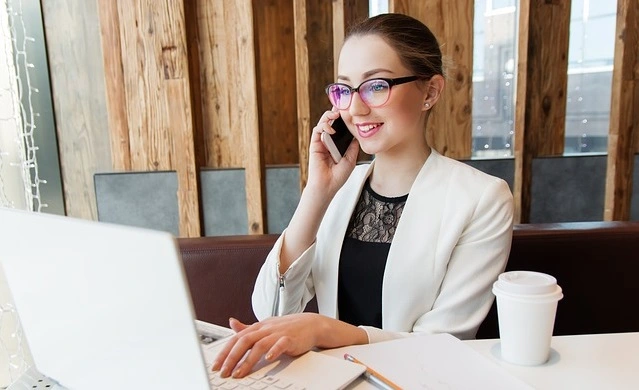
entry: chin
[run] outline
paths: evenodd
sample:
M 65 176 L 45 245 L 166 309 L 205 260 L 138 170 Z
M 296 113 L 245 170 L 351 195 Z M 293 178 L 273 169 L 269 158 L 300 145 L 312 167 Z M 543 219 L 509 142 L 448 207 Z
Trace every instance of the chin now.
M 361 150 L 367 154 L 371 155 L 375 155 L 385 151 L 386 149 L 385 145 L 379 144 L 380 143 L 368 142 L 368 143 L 360 141 L 360 146 Z

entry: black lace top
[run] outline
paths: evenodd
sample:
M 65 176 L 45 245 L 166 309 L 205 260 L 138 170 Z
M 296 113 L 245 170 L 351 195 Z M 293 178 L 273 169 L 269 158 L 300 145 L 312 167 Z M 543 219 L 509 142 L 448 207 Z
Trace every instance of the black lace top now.
M 387 198 L 374 192 L 367 180 L 346 232 L 340 256 L 338 283 L 338 310 L 340 320 L 344 321 L 357 326 L 364 325 L 382 328 L 382 288 L 383 278 L 387 257 L 393 237 L 408 195 L 394 198 Z

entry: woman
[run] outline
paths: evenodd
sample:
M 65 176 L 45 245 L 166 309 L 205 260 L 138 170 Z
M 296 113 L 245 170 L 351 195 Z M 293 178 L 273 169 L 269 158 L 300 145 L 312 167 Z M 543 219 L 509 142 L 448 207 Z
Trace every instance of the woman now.
M 312 132 L 308 181 L 293 217 L 266 260 L 257 279 L 253 296 L 253 308 L 260 322 L 248 326 L 231 318 L 230 325 L 237 333 L 216 359 L 212 370 L 221 370 L 221 376 L 243 377 L 263 355 L 269 361 L 283 354 L 298 355 L 316 347 L 329 348 L 376 342 L 419 333 L 447 332 L 462 338 L 473 338 L 494 300 L 491 284 L 505 268 L 512 236 L 512 196 L 506 182 L 441 155 L 428 146 L 424 133 L 425 125 L 444 88 L 442 57 L 437 40 L 426 26 L 411 17 L 399 14 L 384 14 L 365 20 L 350 31 L 340 52 L 337 82 L 326 88 L 334 109 L 324 113 Z M 330 125 L 340 114 L 355 138 L 337 165 L 320 139 L 322 132 L 334 133 Z M 373 163 L 355 166 L 359 148 L 375 157 Z M 319 313 L 301 313 L 312 296 L 317 296 Z

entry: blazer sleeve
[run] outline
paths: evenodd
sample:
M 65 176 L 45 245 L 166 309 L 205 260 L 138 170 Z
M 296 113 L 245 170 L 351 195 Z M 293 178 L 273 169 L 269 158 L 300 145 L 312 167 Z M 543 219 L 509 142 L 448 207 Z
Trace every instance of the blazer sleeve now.
M 502 179 L 495 179 L 481 195 L 470 220 L 464 229 L 451 253 L 446 274 L 443 279 L 439 293 L 431 309 L 419 317 L 413 327 L 413 332 L 434 333 L 449 333 L 461 339 L 474 338 L 478 329 L 488 312 L 494 300 L 492 292 L 492 284 L 505 269 L 509 254 L 512 240 L 513 214 L 513 198 L 507 184 Z M 410 335 L 410 332 L 388 332 L 372 327 L 362 327 L 367 331 L 370 342 L 377 342 Z
M 286 233 L 286 229 L 277 240 L 261 268 L 256 280 L 252 296 L 252 306 L 257 319 L 262 320 L 271 316 L 289 314 L 302 312 L 308 303 L 315 294 L 311 272 L 315 252 L 316 244 L 314 243 L 292 263 L 288 270 L 281 276 L 279 272 L 279 264 L 282 245 Z

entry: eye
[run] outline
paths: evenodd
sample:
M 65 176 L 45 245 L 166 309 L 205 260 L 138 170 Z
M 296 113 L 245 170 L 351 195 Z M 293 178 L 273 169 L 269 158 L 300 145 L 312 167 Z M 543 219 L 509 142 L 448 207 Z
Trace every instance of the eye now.
M 350 88 L 344 86 L 340 86 L 339 89 L 339 94 L 342 96 L 348 96 L 352 93 L 351 92 Z
M 371 92 L 375 93 L 382 92 L 386 91 L 388 88 L 388 83 L 387 83 L 383 80 L 371 80 L 367 86 L 366 89 Z

